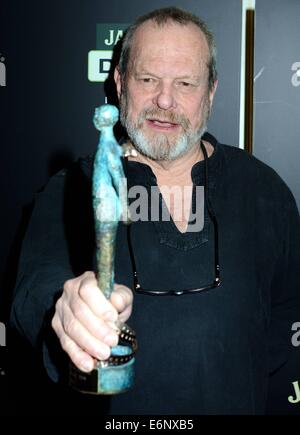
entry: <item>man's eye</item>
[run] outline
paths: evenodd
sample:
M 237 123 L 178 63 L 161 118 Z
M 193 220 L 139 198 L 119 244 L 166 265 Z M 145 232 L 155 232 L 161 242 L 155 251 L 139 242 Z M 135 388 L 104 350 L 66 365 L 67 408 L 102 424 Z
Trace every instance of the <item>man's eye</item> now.
M 183 81 L 179 83 L 182 85 L 180 86 L 187 87 L 192 87 L 193 86 L 192 83 L 187 82 Z
M 154 79 L 152 78 L 145 77 L 147 78 L 141 78 L 140 80 L 144 83 L 153 83 L 154 81 Z

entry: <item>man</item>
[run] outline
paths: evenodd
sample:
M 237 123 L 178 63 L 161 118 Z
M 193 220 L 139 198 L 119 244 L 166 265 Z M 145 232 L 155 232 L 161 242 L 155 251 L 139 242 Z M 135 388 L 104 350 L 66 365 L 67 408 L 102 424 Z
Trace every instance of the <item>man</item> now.
M 91 160 L 85 160 L 53 178 L 37 203 L 24 245 L 12 314 L 12 322 L 35 346 L 42 348 L 45 366 L 51 379 L 57 381 L 63 372 L 63 355 L 67 355 L 81 371 L 92 371 L 95 359 L 106 360 L 117 341 L 116 320 L 127 321 L 137 332 L 139 340 L 135 387 L 127 393 L 110 398 L 110 414 L 264 414 L 269 373 L 280 367 L 287 359 L 290 327 L 299 311 L 299 286 L 295 272 L 299 266 L 299 215 L 291 193 L 273 170 L 237 148 L 223 145 L 205 131 L 217 85 L 214 40 L 206 25 L 195 16 L 175 8 L 163 8 L 142 17 L 129 29 L 124 40 L 120 61 L 115 71 L 115 80 L 121 108 L 121 122 L 125 127 L 134 151 L 126 163 L 129 188 L 141 184 L 149 193 L 153 186 L 159 186 L 171 217 L 169 221 L 149 221 L 132 223 L 131 242 L 140 284 L 147 294 L 142 293 L 137 285 L 133 294 L 132 259 L 129 251 L 125 224 L 119 225 L 115 271 L 117 284 L 109 302 L 99 290 L 93 269 L 94 238 L 91 205 Z M 196 187 L 205 185 L 204 227 L 197 231 L 190 231 L 188 212 L 197 206 Z M 178 186 L 189 193 L 184 197 L 174 195 L 169 202 L 164 194 L 164 187 Z M 218 253 L 220 258 L 221 284 L 218 279 Z M 158 289 L 164 296 L 150 294 Z M 205 289 L 197 292 L 186 292 L 190 289 Z

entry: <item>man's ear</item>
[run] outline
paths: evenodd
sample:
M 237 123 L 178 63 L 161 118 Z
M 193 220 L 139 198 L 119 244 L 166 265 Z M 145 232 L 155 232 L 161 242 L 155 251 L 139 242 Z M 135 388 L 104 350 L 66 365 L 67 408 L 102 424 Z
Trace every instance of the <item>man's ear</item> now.
M 216 80 L 213 85 L 212 89 L 209 91 L 209 95 L 210 109 L 212 108 L 213 101 L 214 97 L 218 84 L 218 80 Z
M 120 71 L 118 66 L 117 66 L 114 71 L 114 79 L 116 86 L 118 98 L 119 100 L 121 95 L 122 89 L 122 81 Z

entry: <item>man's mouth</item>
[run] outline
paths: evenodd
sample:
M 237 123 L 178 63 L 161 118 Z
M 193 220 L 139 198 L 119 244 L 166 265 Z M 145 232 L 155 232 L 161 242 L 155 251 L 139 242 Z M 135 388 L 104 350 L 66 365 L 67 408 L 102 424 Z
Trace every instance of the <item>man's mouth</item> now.
M 177 129 L 180 125 L 180 124 L 170 122 L 170 121 L 163 120 L 152 118 L 154 119 L 146 119 L 146 122 L 148 126 L 155 129 L 164 130 L 168 131 Z

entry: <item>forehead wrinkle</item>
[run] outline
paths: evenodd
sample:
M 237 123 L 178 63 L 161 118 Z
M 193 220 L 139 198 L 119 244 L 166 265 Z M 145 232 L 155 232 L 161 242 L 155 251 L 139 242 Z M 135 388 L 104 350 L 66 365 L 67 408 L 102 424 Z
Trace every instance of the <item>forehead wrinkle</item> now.
M 208 64 L 210 56 L 208 44 L 204 34 L 197 26 L 192 23 L 185 25 L 176 24 L 171 22 L 160 26 L 153 22 L 149 21 L 144 23 L 137 29 L 132 41 L 130 53 L 130 61 L 131 65 L 135 64 L 137 59 L 143 56 L 146 49 L 146 56 L 149 56 L 149 53 L 154 53 L 153 58 L 159 59 L 160 58 L 164 59 L 173 53 L 176 60 L 190 55 L 194 58 L 199 58 L 200 62 L 200 66 Z M 193 53 L 190 48 L 195 51 Z

